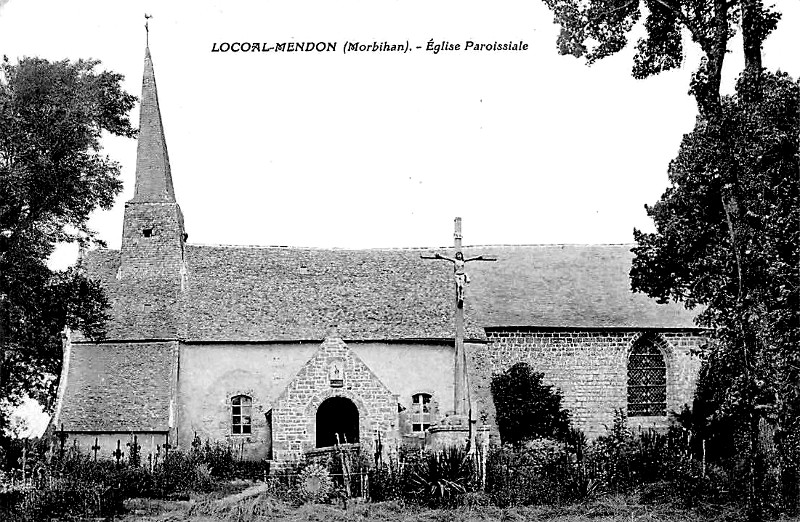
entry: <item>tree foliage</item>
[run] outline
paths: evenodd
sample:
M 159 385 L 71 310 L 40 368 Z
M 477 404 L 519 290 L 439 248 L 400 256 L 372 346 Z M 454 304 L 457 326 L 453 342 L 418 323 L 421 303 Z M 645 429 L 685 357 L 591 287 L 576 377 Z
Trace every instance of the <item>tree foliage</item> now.
M 627 46 L 629 35 L 644 12 L 646 16 L 644 23 L 645 35 L 637 41 L 632 73 L 635 78 L 644 78 L 681 66 L 685 55 L 682 33 L 687 32 L 703 53 L 702 61 L 693 78 L 690 92 L 696 97 L 701 113 L 706 114 L 712 113 L 718 108 L 723 61 L 729 49 L 729 41 L 737 30 L 741 30 L 747 69 L 761 70 L 761 44 L 776 27 L 781 15 L 772 8 L 765 7 L 762 0 L 544 0 L 545 4 L 552 10 L 562 29 L 557 44 L 561 53 L 585 58 L 589 64 L 618 52 Z
M 0 67 L 0 303 L 2 340 L 0 358 L 0 397 L 6 405 L 15 403 L 23 394 L 30 394 L 47 404 L 52 397 L 61 360 L 61 332 L 65 326 L 81 330 L 89 336 L 102 336 L 106 302 L 99 285 L 85 278 L 79 268 L 53 272 L 45 262 L 59 242 L 80 242 L 83 246 L 96 240 L 96 233 L 86 226 L 90 213 L 97 208 L 110 208 L 121 187 L 118 164 L 102 154 L 100 140 L 104 132 L 127 137 L 136 136 L 127 115 L 137 99 L 121 90 L 122 75 L 96 71 L 98 61 L 52 62 L 36 58 L 26 58 L 13 65 L 6 57 Z
M 793 503 L 797 503 L 798 451 L 800 440 L 800 360 L 799 351 L 800 234 L 798 174 L 800 102 L 797 83 L 784 74 L 765 71 L 762 65 L 762 44 L 779 23 L 780 14 L 761 0 L 545 0 L 563 29 L 558 42 L 561 52 L 585 57 L 588 64 L 622 50 L 641 13 L 646 12 L 645 35 L 637 44 L 632 74 L 640 79 L 681 65 L 684 55 L 682 35 L 687 33 L 702 52 L 701 64 L 692 79 L 690 89 L 700 112 L 694 131 L 686 135 L 669 169 L 670 186 L 658 202 L 646 210 L 656 223 L 656 234 L 634 233 L 637 246 L 631 275 L 633 288 L 665 302 L 672 299 L 684 302 L 687 307 L 704 306 L 698 322 L 712 330 L 695 407 L 702 410 L 703 419 L 695 413 L 692 423 L 706 430 L 734 432 L 730 440 L 746 465 L 750 519 L 762 516 L 757 493 L 763 476 L 760 427 L 766 420 L 777 425 L 775 441 L 779 449 L 781 484 Z M 744 65 L 734 95 L 721 95 L 722 66 L 735 32 L 741 31 Z
M 560 391 L 554 390 L 552 386 L 543 384 L 544 374 L 533 371 L 531 367 L 523 361 L 492 377 L 491 390 L 496 410 L 496 419 L 501 437 L 503 441 L 517 445 L 527 440 L 542 438 L 564 439 L 570 431 L 569 412 L 561 407 L 562 397 Z
M 705 362 L 706 379 L 700 382 L 699 394 L 711 419 L 728 429 L 732 422 L 742 433 L 739 451 L 745 456 L 758 454 L 758 422 L 765 415 L 777 420 L 780 438 L 796 441 L 800 408 L 800 288 L 800 184 L 798 180 L 800 140 L 800 84 L 784 74 L 763 73 L 757 85 L 745 74 L 739 81 L 736 94 L 721 98 L 721 111 L 713 118 L 700 120 L 692 133 L 686 135 L 669 169 L 670 186 L 655 205 L 646 207 L 656 226 L 656 233 L 635 232 L 635 257 L 631 273 L 633 288 L 665 302 L 670 299 L 682 301 L 688 306 L 703 305 L 699 323 L 713 329 L 713 341 Z M 787 465 L 798 466 L 796 451 L 787 442 L 783 454 Z

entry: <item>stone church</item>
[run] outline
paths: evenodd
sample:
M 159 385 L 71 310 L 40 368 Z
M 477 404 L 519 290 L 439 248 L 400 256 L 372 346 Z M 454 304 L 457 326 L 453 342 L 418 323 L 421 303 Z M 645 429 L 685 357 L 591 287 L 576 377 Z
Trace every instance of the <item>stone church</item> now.
M 97 249 L 82 256 L 80 263 L 88 276 L 100 281 L 111 303 L 106 339 L 94 343 L 77 332 L 67 333 L 54 425 L 67 435 L 67 443 L 106 457 L 135 434 L 145 455 L 167 445 L 186 449 L 196 439 L 228 442 L 246 458 L 284 461 L 337 444 L 357 444 L 368 451 L 377 445 L 429 443 L 433 435 L 458 422 L 458 384 L 461 377 L 471 412 L 469 420 L 496 435 L 489 383 L 493 374 L 523 360 L 545 375 L 545 381 L 560 389 L 575 425 L 591 437 L 599 435 L 612 420 L 615 409 L 624 408 L 632 426 L 665 426 L 670 412 L 691 401 L 699 360 L 691 353 L 703 345 L 703 332 L 693 325 L 693 314 L 676 304 L 661 305 L 630 290 L 629 273 L 632 256 L 629 245 L 556 245 L 464 247 L 464 256 L 495 255 L 497 263 L 469 263 L 470 284 L 465 286 L 463 354 L 459 355 L 454 326 L 457 313 L 453 264 L 421 259 L 422 254 L 450 255 L 446 249 L 335 249 L 191 245 L 173 184 L 149 48 L 145 56 L 134 197 L 126 203 L 120 250 Z

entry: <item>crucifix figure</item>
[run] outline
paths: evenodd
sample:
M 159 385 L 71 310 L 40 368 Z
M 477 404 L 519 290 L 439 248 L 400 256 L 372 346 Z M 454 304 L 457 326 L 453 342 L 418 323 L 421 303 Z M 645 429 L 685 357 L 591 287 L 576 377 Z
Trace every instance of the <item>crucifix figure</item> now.
M 482 255 L 465 259 L 461 251 L 457 250 L 453 259 L 438 253 L 432 256 L 420 256 L 424 259 L 440 259 L 449 261 L 453 264 L 456 289 L 456 299 L 457 307 L 463 308 L 465 286 L 470 283 L 469 277 L 465 270 L 466 262 L 477 261 L 496 261 L 496 258 L 487 257 Z
M 475 257 L 464 258 L 462 250 L 461 217 L 455 217 L 454 243 L 455 253 L 452 258 L 439 254 L 420 256 L 424 259 L 437 259 L 449 261 L 453 264 L 456 294 L 455 305 L 455 371 L 454 406 L 456 415 L 468 415 L 470 408 L 467 390 L 466 361 L 464 346 L 465 329 L 464 324 L 464 289 L 470 280 L 465 270 L 466 263 L 473 261 L 497 261 L 494 257 L 480 255 Z

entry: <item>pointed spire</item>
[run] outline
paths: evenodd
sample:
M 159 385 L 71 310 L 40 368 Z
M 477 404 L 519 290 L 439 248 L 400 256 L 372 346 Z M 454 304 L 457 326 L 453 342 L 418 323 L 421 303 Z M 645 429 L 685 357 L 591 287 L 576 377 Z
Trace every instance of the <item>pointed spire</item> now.
M 137 156 L 135 194 L 132 202 L 175 202 L 175 197 L 167 149 L 159 106 L 154 71 L 149 46 L 146 49 L 140 110 L 140 121 Z

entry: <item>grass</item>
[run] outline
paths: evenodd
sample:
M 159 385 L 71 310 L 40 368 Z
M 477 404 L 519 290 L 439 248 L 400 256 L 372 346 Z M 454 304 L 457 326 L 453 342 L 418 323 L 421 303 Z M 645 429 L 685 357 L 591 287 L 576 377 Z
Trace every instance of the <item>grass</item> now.
M 740 520 L 741 512 L 731 507 L 702 506 L 692 509 L 683 509 L 670 505 L 652 505 L 639 503 L 637 496 L 608 496 L 588 502 L 562 507 L 543 506 L 503 508 L 485 504 L 483 497 L 475 496 L 473 504 L 453 509 L 432 509 L 400 502 L 360 503 L 349 502 L 346 510 L 341 504 L 307 504 L 295 506 L 265 494 L 232 503 L 208 498 L 200 498 L 190 502 L 152 502 L 137 500 L 128 505 L 132 512 L 123 518 L 123 522 L 243 522 L 247 521 L 302 522 L 322 521 L 329 522 L 525 522 L 529 521 L 558 522 L 730 522 Z

